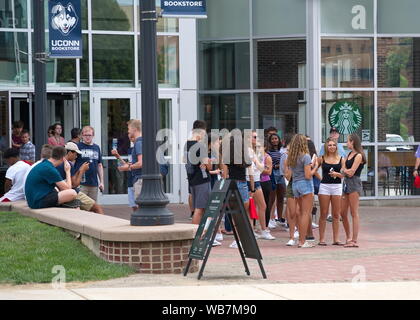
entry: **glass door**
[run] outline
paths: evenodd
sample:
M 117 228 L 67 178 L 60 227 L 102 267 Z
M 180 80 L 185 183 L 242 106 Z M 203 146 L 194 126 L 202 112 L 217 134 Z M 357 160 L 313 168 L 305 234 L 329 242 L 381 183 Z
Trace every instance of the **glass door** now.
M 115 144 L 118 152 L 124 159 L 128 159 L 128 150 L 130 143 L 127 133 L 127 122 L 133 118 L 137 118 L 136 105 L 136 95 L 132 93 L 126 93 L 104 92 L 93 94 L 93 108 L 91 108 L 91 124 L 95 130 L 95 138 L 94 142 L 101 147 L 104 170 L 104 190 L 98 199 L 101 204 L 123 204 L 128 203 L 127 196 L 127 172 L 122 172 L 118 171 L 118 162 L 111 152 Z
M 179 116 L 178 113 L 178 96 L 175 94 L 161 94 L 159 96 L 160 127 L 159 129 L 168 129 L 167 133 L 171 132 L 171 135 L 163 138 L 160 144 L 167 143 L 168 146 L 165 151 L 165 159 L 170 164 L 169 174 L 163 178 L 164 190 L 171 203 L 180 203 L 180 166 L 176 161 L 179 150 L 178 141 L 179 134 L 178 123 Z

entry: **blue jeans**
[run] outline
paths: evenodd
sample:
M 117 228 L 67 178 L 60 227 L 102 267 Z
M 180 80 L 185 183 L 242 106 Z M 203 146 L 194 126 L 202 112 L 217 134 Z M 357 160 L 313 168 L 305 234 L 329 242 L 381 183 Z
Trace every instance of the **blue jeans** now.
M 293 181 L 293 187 L 292 185 L 293 191 L 293 193 L 295 198 L 299 198 L 307 194 L 314 193 L 314 189 L 313 180 L 308 180 L 304 179 L 306 180 Z
M 249 193 L 248 186 L 246 181 L 236 181 L 237 186 L 242 199 L 244 203 L 249 201 Z

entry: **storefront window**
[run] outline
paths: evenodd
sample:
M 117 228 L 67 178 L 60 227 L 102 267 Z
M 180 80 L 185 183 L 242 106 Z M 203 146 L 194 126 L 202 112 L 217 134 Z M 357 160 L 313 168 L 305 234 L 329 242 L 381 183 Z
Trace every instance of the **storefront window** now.
M 327 39 L 322 39 L 321 46 L 321 81 L 323 87 L 373 87 L 374 70 L 373 51 L 373 39 Z
M 179 87 L 179 36 L 157 36 L 157 58 L 158 80 L 159 87 L 168 88 L 174 88 Z M 141 82 L 140 57 L 141 50 L 139 53 L 139 82 Z
M 207 19 L 201 19 L 197 22 L 198 28 L 198 35 L 199 39 L 211 39 L 239 37 L 249 37 L 249 0 L 212 0 L 207 2 Z
M 0 28 L 27 28 L 28 24 L 27 15 L 27 0 L 2 0 L 0 3 Z
M 340 92 L 328 91 L 326 92 L 322 92 L 322 135 L 324 142 L 329 135 L 330 128 L 333 126 L 339 130 L 340 134 L 339 142 L 345 142 L 349 134 L 354 133 L 358 134 L 362 141 L 363 142 L 374 142 L 374 96 L 373 92 L 360 91 L 354 92 Z
M 0 85 L 6 85 L 23 86 L 28 85 L 28 40 L 27 33 L 17 32 L 0 32 Z
M 376 179 L 375 170 L 375 154 L 373 146 L 362 146 L 362 147 L 366 157 L 366 163 L 362 171 L 360 176 L 362 183 L 362 192 L 359 196 L 368 197 L 375 196 L 375 183 Z
M 373 0 L 344 0 L 340 1 L 334 0 L 321 0 L 321 33 L 338 34 L 342 33 L 349 34 L 358 34 L 373 33 Z
M 134 19 L 134 11 L 133 0 L 92 0 L 92 29 L 95 30 L 128 31 L 133 31 L 134 27 L 133 21 Z
M 260 0 L 258 1 L 252 1 L 253 9 L 253 32 L 254 36 L 276 36 L 294 34 L 306 34 L 306 0 Z
M 420 92 L 378 92 L 378 142 L 414 142 L 420 140 Z M 401 148 L 405 149 L 412 148 L 407 146 L 402 145 Z
M 261 129 L 265 129 L 271 126 L 276 127 L 280 133 L 281 137 L 283 137 L 285 133 L 305 133 L 305 122 L 306 103 L 304 99 L 304 92 L 288 92 L 286 93 L 260 93 L 255 95 L 255 114 L 258 121 L 256 128 Z
M 249 48 L 249 42 L 205 42 L 200 44 L 199 64 L 200 68 L 199 72 L 200 78 L 200 88 L 204 90 L 243 89 L 250 89 Z
M 89 86 L 89 48 L 88 35 L 86 34 L 82 34 L 83 57 L 80 61 L 80 85 L 83 87 Z
M 420 21 L 418 17 L 418 12 L 420 12 L 420 2 L 417 0 L 380 0 L 378 3 L 378 32 L 381 33 L 391 34 L 400 33 L 419 33 L 420 27 Z
M 210 94 L 208 95 L 201 95 L 200 100 L 199 118 L 205 120 L 209 129 L 225 129 L 232 130 L 236 128 L 243 129 L 251 129 L 250 114 L 250 94 Z
M 420 87 L 420 38 L 378 38 L 377 44 L 378 48 L 378 87 L 400 87 L 404 88 L 411 87 Z
M 132 86 L 134 81 L 134 49 L 133 36 L 111 35 L 93 35 L 93 81 L 95 86 Z
M 298 88 L 302 86 L 305 88 L 306 84 L 302 82 L 302 74 L 299 69 L 306 65 L 306 40 L 260 40 L 256 42 L 257 53 L 256 58 L 256 87 L 260 89 L 271 88 Z
M 378 196 L 399 196 L 419 194 L 418 189 L 415 189 L 413 182 L 413 170 L 415 163 L 415 159 L 414 154 L 415 150 L 411 149 L 411 150 L 392 145 L 384 147 L 380 146 L 378 150 Z
M 50 86 L 65 86 L 67 87 L 76 85 L 76 64 L 74 59 L 52 59 L 46 63 L 46 72 L 47 84 Z

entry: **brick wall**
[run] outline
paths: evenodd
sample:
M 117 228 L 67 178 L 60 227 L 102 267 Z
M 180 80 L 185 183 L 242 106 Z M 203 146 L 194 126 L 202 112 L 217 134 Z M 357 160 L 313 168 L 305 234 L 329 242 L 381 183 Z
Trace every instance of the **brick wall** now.
M 109 262 L 134 266 L 139 273 L 151 273 L 155 274 L 172 273 L 182 273 L 188 261 L 188 254 L 193 241 L 191 240 L 156 242 L 120 242 L 106 241 L 100 240 L 100 257 Z M 190 273 L 198 271 L 198 260 L 193 260 L 189 270 Z

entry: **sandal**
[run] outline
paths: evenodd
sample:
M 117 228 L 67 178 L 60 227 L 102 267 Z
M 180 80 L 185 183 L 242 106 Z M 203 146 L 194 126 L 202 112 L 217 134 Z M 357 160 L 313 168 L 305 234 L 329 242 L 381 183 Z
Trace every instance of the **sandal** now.
M 319 241 L 318 246 L 326 246 L 328 245 L 324 242 L 320 242 Z
M 346 244 L 343 246 L 346 248 L 357 248 L 359 247 L 356 242 L 350 242 Z
M 344 244 L 338 241 L 339 242 L 333 242 L 332 245 L 337 246 L 343 246 Z

